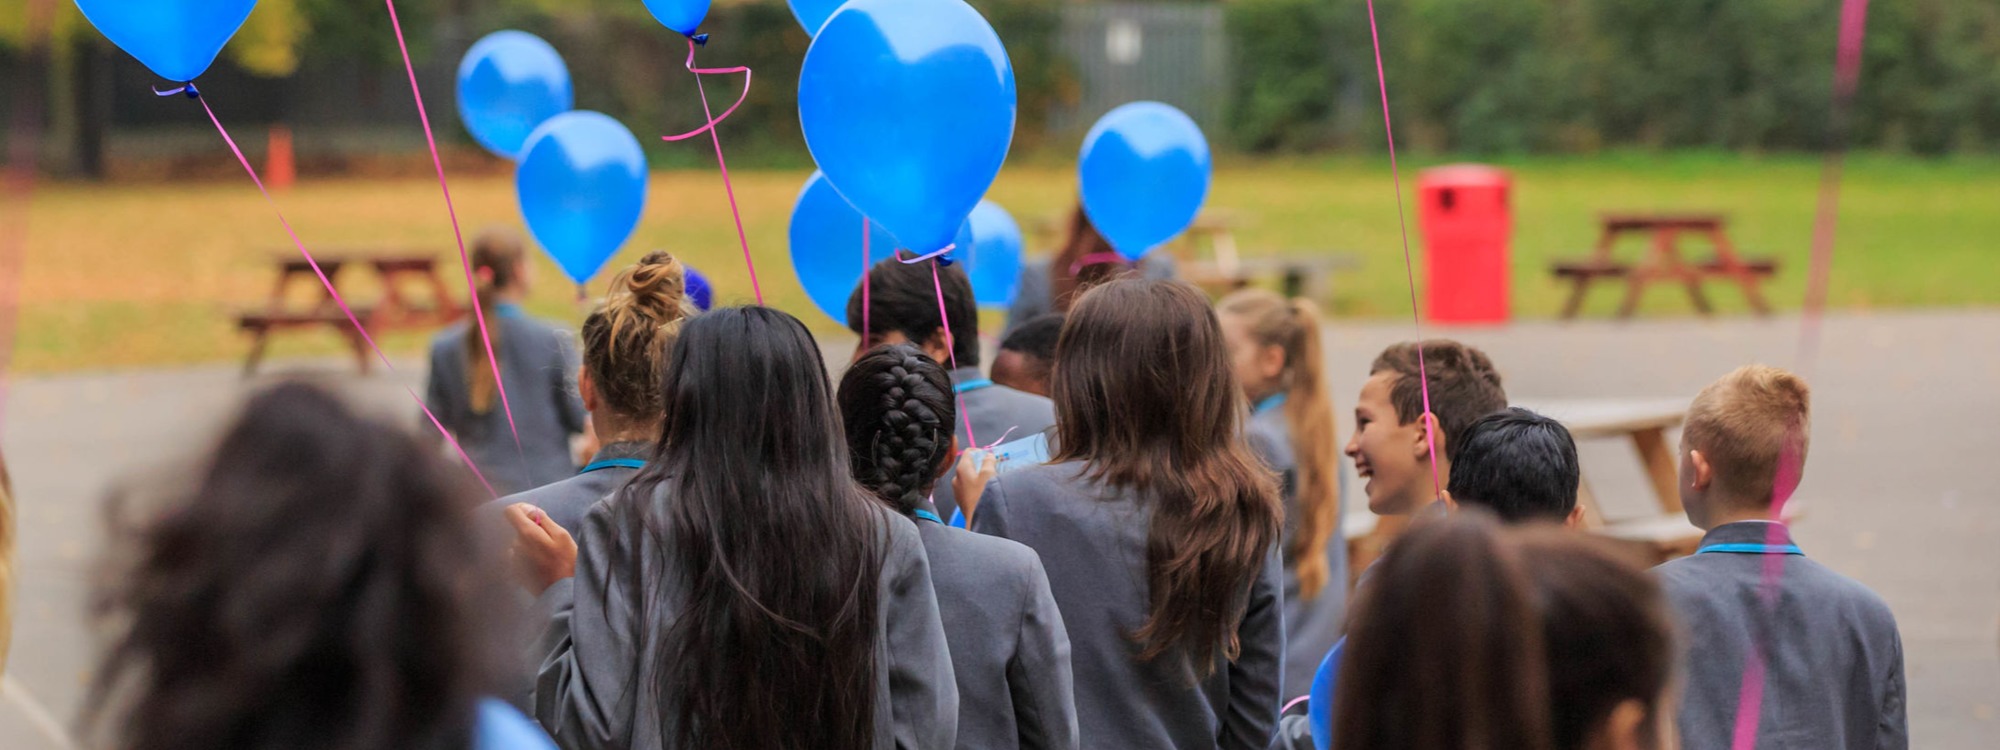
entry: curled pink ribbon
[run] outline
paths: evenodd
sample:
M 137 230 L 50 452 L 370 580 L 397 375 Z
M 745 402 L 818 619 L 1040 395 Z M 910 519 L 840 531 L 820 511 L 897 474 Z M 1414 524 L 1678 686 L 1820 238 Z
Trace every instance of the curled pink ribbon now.
M 1123 265 L 1128 263 L 1123 255 L 1113 252 L 1098 252 L 1084 255 L 1075 261 L 1068 270 L 1069 275 L 1074 276 L 1081 272 L 1084 268 L 1096 265 L 1107 264 L 1118 264 Z
M 690 36 L 685 67 L 694 76 L 707 121 L 701 128 L 681 134 L 663 136 L 663 141 L 674 142 L 687 139 L 705 132 L 710 135 L 718 161 L 718 165 L 738 233 L 743 255 L 758 305 L 764 304 L 760 284 L 747 243 L 747 238 L 723 153 L 716 130 L 717 125 L 736 111 L 747 98 L 752 76 L 752 70 L 745 66 L 722 68 L 696 68 L 695 63 L 696 48 L 707 40 L 704 34 L 700 41 Z M 701 78 L 702 74 L 728 74 L 741 73 L 745 76 L 743 88 L 737 100 L 718 117 L 712 114 Z

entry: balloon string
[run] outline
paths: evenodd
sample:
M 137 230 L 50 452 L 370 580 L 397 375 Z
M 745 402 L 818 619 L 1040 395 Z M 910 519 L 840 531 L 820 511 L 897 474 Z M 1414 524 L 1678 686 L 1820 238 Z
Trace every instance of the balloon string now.
M 1281 709 L 1280 715 L 1285 714 L 1300 704 L 1309 700 L 1310 694 L 1304 696 L 1300 696 L 1286 703 Z
M 955 342 L 947 312 L 938 269 L 940 265 L 932 255 L 931 271 L 948 353 L 948 358 L 953 370 L 958 369 L 955 354 Z M 977 448 L 978 442 L 970 421 L 969 414 L 965 406 L 962 393 L 955 393 L 954 397 L 960 414 L 964 421 L 969 444 Z
M 393 375 L 396 370 L 384 351 L 380 348 L 289 223 L 252 165 L 204 98 L 197 97 L 198 101 L 224 141 L 273 210 L 288 236 L 321 282 L 324 289 L 389 372 Z M 449 430 L 445 428 L 421 397 L 413 389 L 406 386 L 406 390 L 425 415 L 440 432 L 490 494 L 499 496 Z
M 1373 0 L 1367 0 L 1368 17 L 1389 155 L 1394 183 L 1399 224 L 1413 319 L 1417 333 L 1416 349 L 1418 357 L 1420 385 L 1425 421 L 1425 433 L 1434 489 L 1433 497 L 1441 496 L 1444 486 L 1438 464 L 1441 456 L 1438 452 L 1434 425 L 1437 419 L 1432 412 L 1424 350 L 1423 328 L 1414 279 L 1414 266 L 1410 250 L 1397 160 L 1378 31 L 1375 18 Z
M 384 0 L 405 65 L 413 96 L 434 165 L 454 234 L 465 276 L 474 319 L 481 337 L 494 380 L 517 450 L 525 465 L 526 459 L 493 344 L 464 241 L 461 225 L 455 215 L 455 209 L 425 105 L 393 0 Z
M 871 340 L 871 332 L 870 319 L 872 311 L 872 304 L 870 299 L 871 251 L 871 221 L 863 216 L 862 229 L 862 262 L 862 320 L 863 324 L 862 339 L 864 346 Z
M 757 303 L 761 306 L 764 302 L 756 270 L 747 242 L 747 236 L 745 232 L 726 163 L 716 130 L 716 125 L 735 111 L 747 97 L 752 71 L 747 67 L 705 69 L 695 67 L 695 51 L 698 43 L 690 37 L 686 67 L 694 76 L 707 122 L 702 128 L 681 134 L 662 137 L 669 142 L 682 140 L 704 132 L 710 135 L 718 161 L 719 170 L 724 184 Z M 721 118 L 715 117 L 712 113 L 701 77 L 704 74 L 723 74 L 740 72 L 745 75 L 744 87 L 736 103 L 725 110 Z
M 1124 264 L 1126 260 L 1123 255 L 1113 252 L 1098 252 L 1084 255 L 1075 261 L 1068 270 L 1069 276 L 1075 276 L 1083 269 L 1090 266 L 1113 263 Z
M 956 248 L 956 244 L 948 244 L 944 248 L 907 259 L 902 258 L 899 252 L 896 259 L 900 262 L 907 265 L 921 263 L 928 260 L 937 259 L 941 265 L 950 265 L 952 261 L 946 256 Z

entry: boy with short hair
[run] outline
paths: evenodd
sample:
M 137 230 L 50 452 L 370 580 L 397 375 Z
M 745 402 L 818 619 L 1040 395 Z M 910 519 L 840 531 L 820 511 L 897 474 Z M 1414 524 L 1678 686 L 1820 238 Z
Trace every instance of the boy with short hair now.
M 1421 341 L 1421 367 L 1417 342 L 1405 342 L 1386 348 L 1374 362 L 1356 404 L 1356 426 L 1345 453 L 1354 461 L 1372 512 L 1386 516 L 1412 515 L 1440 500 L 1441 483 L 1451 474 L 1451 461 L 1463 433 L 1478 419 L 1507 407 L 1507 397 L 1491 360 L 1481 350 L 1450 340 Z M 1428 376 L 1430 415 L 1425 415 L 1424 380 L 1419 371 Z M 1427 422 L 1435 436 L 1426 438 Z
M 932 261 L 905 264 L 891 258 L 877 264 L 868 271 L 866 303 L 859 284 L 850 297 L 846 312 L 848 328 L 863 336 L 854 354 L 857 359 L 874 346 L 909 342 L 948 369 L 963 415 L 953 427 L 960 450 L 991 444 L 1004 438 L 1015 441 L 1047 430 L 1056 423 L 1051 399 L 998 384 L 982 375 L 976 301 L 967 274 L 958 265 L 938 266 L 934 282 Z M 933 497 L 940 517 L 950 519 L 957 508 L 950 482 L 939 482 Z
M 1756 723 L 1757 747 L 1871 750 L 1908 747 L 1902 648 L 1893 613 L 1876 593 L 1804 556 L 1775 512 L 1800 480 L 1808 445 L 1810 389 L 1796 374 L 1763 365 L 1740 368 L 1702 390 L 1691 405 L 1683 431 L 1679 477 L 1681 499 L 1690 521 L 1707 532 L 1696 555 L 1662 564 L 1656 570 L 1686 633 L 1686 687 L 1678 722 L 1683 746 L 1692 750 L 1731 747 L 1745 678 L 1762 679 L 1761 706 Z M 1763 669 L 1750 668 L 1754 653 Z
M 1050 313 L 1030 320 L 1015 328 L 1002 340 L 991 369 L 991 376 L 996 383 L 1043 397 L 1049 397 L 1055 346 L 1066 318 L 1060 313 Z
M 1527 409 L 1511 407 L 1478 419 L 1455 439 L 1446 499 L 1460 507 L 1484 507 L 1506 523 L 1551 522 L 1575 529 L 1581 521 L 1582 509 L 1578 503 L 1580 471 L 1576 447 L 1570 432 L 1560 422 Z

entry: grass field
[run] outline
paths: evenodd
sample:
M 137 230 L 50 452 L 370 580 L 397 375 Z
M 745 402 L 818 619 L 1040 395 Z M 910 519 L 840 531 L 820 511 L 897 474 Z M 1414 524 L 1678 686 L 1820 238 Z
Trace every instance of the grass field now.
M 248 344 L 231 326 L 231 311 L 264 301 L 273 279 L 270 258 L 295 252 L 247 179 L 193 184 L 118 185 L 41 184 L 32 203 L 16 364 L 21 371 L 40 372 L 229 360 L 242 356 Z M 1769 294 L 1781 308 L 1799 305 L 1820 168 L 1814 158 L 1694 154 L 1626 154 L 1503 162 L 1516 178 L 1512 277 L 1516 316 L 1549 317 L 1563 296 L 1546 273 L 1548 259 L 1581 254 L 1596 237 L 1596 213 L 1610 210 L 1720 210 L 1732 216 L 1732 236 L 1747 253 L 1777 256 L 1784 265 Z M 2000 304 L 2000 160 L 1930 161 L 1861 154 L 1848 163 L 1830 302 L 1839 309 Z M 1339 275 L 1330 308 L 1343 319 L 1405 316 L 1409 306 L 1390 174 L 1382 158 L 1343 157 L 1223 164 L 1208 205 L 1231 209 L 1245 221 L 1237 234 L 1245 254 L 1342 251 L 1362 260 L 1359 269 Z M 278 198 L 292 223 L 314 250 L 408 248 L 452 256 L 448 273 L 459 280 L 450 228 L 434 181 L 307 181 Z M 657 173 L 645 222 L 616 265 L 652 248 L 670 249 L 710 276 L 724 301 L 749 300 L 750 289 L 719 178 L 710 170 Z M 807 304 L 787 262 L 785 227 L 803 172 L 736 172 L 736 190 L 767 300 L 828 331 L 837 326 Z M 1073 171 L 1029 166 L 1006 170 L 991 195 L 1024 222 L 1062 213 L 1074 198 Z M 485 176 L 454 179 L 453 192 L 468 233 L 488 224 L 519 226 L 509 178 Z M 569 321 L 581 318 L 574 291 L 552 266 L 543 262 L 533 311 Z M 281 337 L 272 356 L 333 353 L 340 344 L 331 334 Z M 1662 287 L 1643 306 L 1648 315 L 1688 315 L 1686 296 Z M 416 352 L 425 337 L 411 333 L 384 339 L 391 352 Z M 1745 309 L 1734 289 L 1715 287 L 1711 294 L 1729 315 Z M 1607 288 L 1593 296 L 1587 311 L 1603 316 L 1616 304 L 1618 291 Z M 1405 164 L 1404 191 L 1413 196 L 1417 164 Z M 365 301 L 374 291 L 358 284 L 353 295 Z M 1411 205 L 1412 241 L 1420 244 Z

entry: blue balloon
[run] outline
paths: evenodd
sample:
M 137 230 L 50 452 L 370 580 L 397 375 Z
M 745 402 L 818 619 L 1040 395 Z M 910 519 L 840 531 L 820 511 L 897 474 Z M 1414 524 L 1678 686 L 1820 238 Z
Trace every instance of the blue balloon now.
M 573 108 L 574 98 L 570 73 L 561 55 L 545 40 L 523 31 L 505 30 L 485 36 L 468 50 L 457 71 L 458 109 L 465 126 L 480 144 L 497 155 L 517 161 L 529 137 L 540 124 Z
M 607 115 L 590 111 L 573 111 L 548 120 L 529 137 L 516 177 L 517 192 L 523 216 L 531 233 L 570 278 L 578 284 L 584 284 L 624 244 L 638 224 L 645 205 L 648 182 L 648 163 L 637 139 L 626 127 Z
M 244 23 L 256 4 L 255 0 L 75 0 L 86 19 L 110 40 L 163 78 L 176 82 L 191 82 L 207 70 L 225 45 Z
M 556 745 L 538 725 L 508 703 L 492 698 L 484 698 L 479 701 L 476 710 L 473 750 L 556 750 Z
M 835 10 L 843 4 L 843 0 L 787 0 L 791 11 L 809 36 L 815 36 Z
M 644 0 L 645 6 L 660 23 L 673 30 L 684 35 L 692 36 L 704 20 L 710 6 L 710 0 Z
M 692 301 L 697 309 L 701 311 L 707 311 L 712 308 L 713 296 L 712 286 L 705 276 L 692 267 L 686 267 L 685 272 L 686 277 L 684 286 L 687 297 Z
M 1021 273 L 1024 242 L 1020 227 L 1007 211 L 991 201 L 981 201 L 969 216 L 974 245 L 953 254 L 963 260 L 978 304 L 982 306 L 1008 306 L 1017 293 Z
M 865 269 L 862 258 L 864 217 L 841 196 L 823 174 L 816 172 L 808 179 L 795 204 L 789 226 L 790 253 L 795 274 L 811 300 L 819 309 L 839 323 L 845 324 L 847 302 L 860 283 Z M 867 267 L 895 257 L 897 248 L 894 238 L 878 224 L 867 222 Z M 963 248 L 974 245 L 970 222 L 962 224 L 953 240 Z M 906 252 L 903 257 L 916 257 Z
M 1332 743 L 1332 718 L 1337 676 L 1346 639 L 1342 637 L 1334 646 L 1323 660 L 1315 675 L 1308 698 L 1308 719 L 1310 731 L 1316 750 L 1330 750 Z
M 1176 108 L 1159 102 L 1136 102 L 1120 106 L 1101 118 L 1087 135 L 1081 151 L 1079 168 L 1083 203 L 1090 220 L 1119 253 L 1134 261 L 1183 232 L 1195 219 L 1207 195 L 1211 177 L 1211 157 L 1207 140 L 1192 119 Z
M 926 254 L 950 244 L 963 222 L 988 189 L 1004 162 L 1015 126 L 1017 102 L 1014 74 L 998 35 L 978 12 L 960 0 L 852 0 L 836 10 L 817 34 L 803 61 L 799 87 L 800 118 L 807 146 L 824 174 L 853 206 L 882 225 L 907 249 Z

